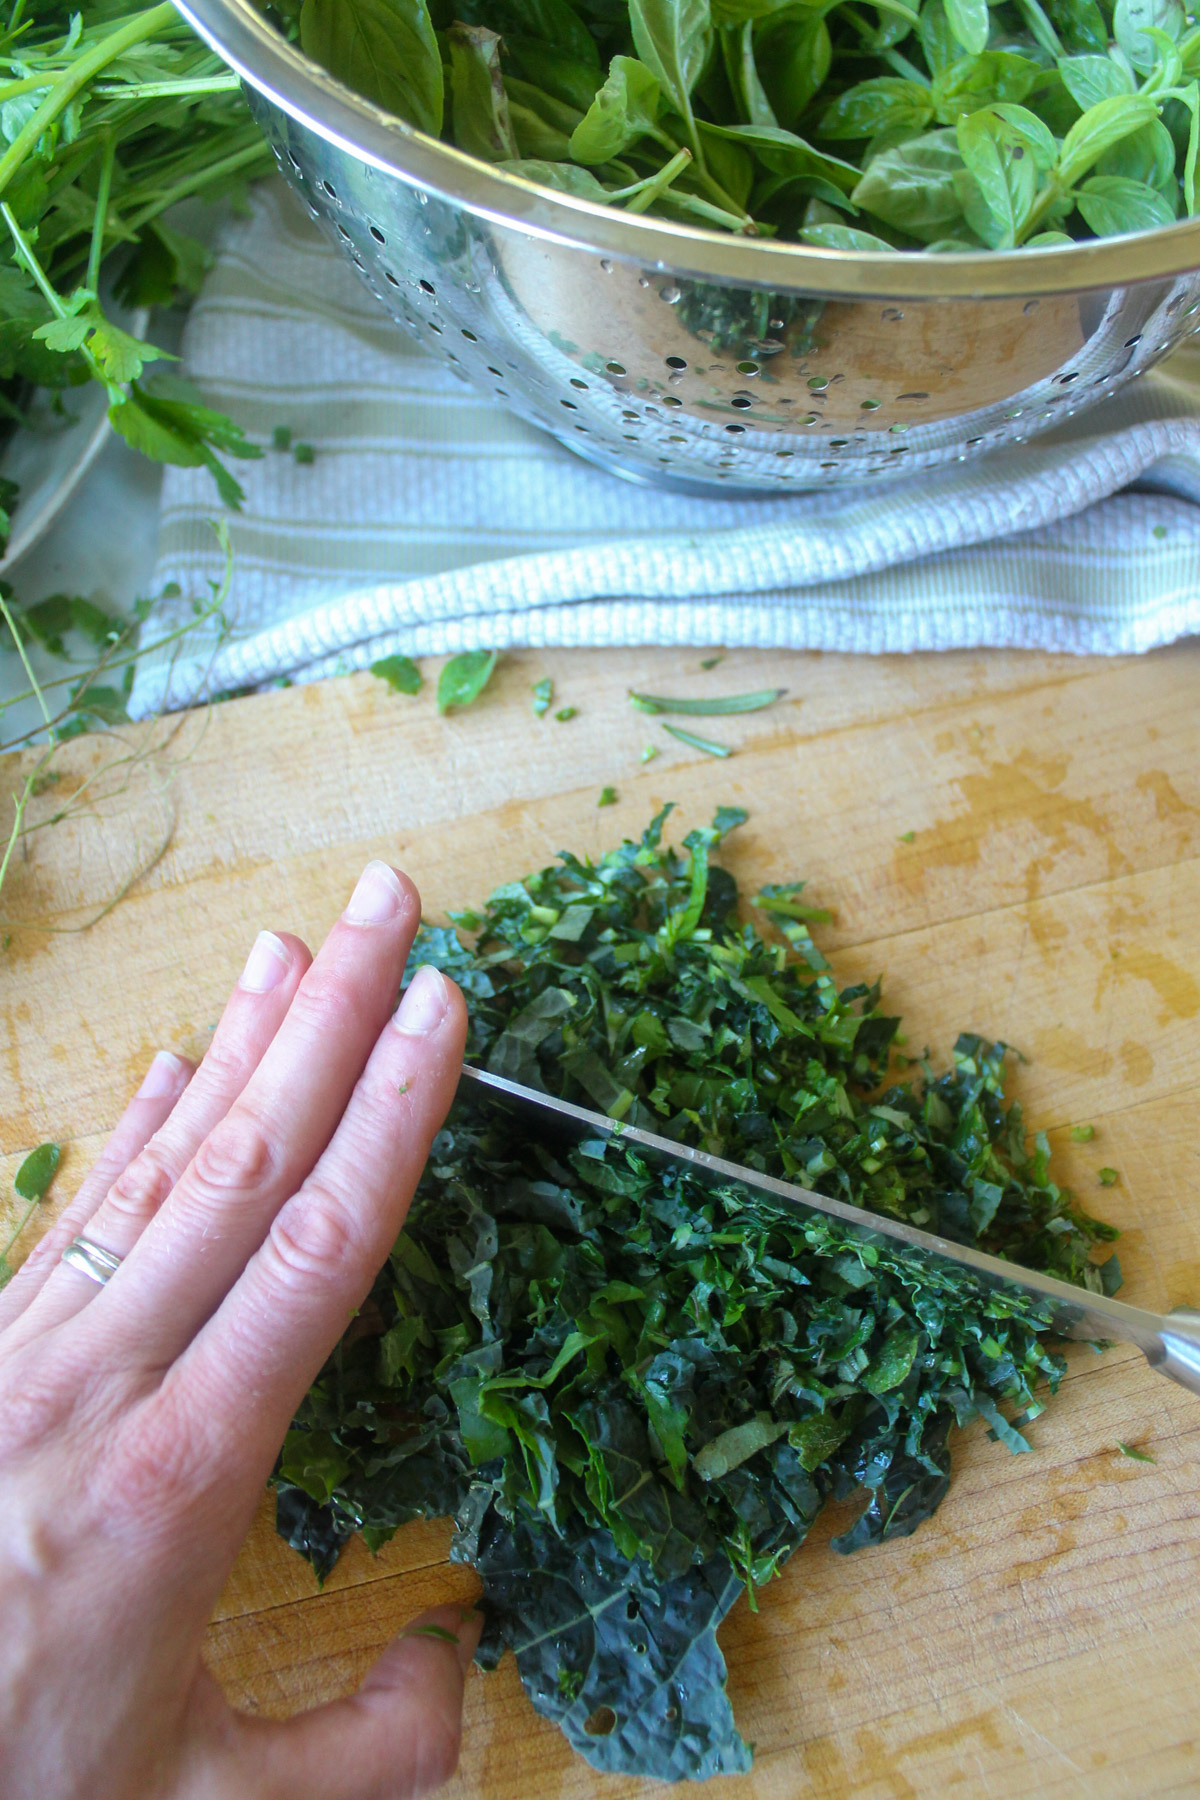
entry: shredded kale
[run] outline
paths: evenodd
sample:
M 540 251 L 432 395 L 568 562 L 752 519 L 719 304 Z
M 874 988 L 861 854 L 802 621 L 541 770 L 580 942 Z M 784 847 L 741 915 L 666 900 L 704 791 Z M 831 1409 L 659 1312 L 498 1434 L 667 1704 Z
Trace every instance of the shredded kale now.
M 863 1492 L 865 1509 L 834 1545 L 842 1553 L 914 1531 L 938 1506 L 950 1482 L 950 1430 L 978 1417 L 1014 1452 L 1065 1367 L 1048 1342 L 1048 1313 L 1018 1291 L 984 1292 L 961 1272 L 917 1267 L 904 1249 L 853 1241 L 832 1217 L 803 1220 L 745 1189 L 705 1187 L 686 1166 L 653 1167 L 619 1141 L 555 1145 L 479 1097 L 461 1095 L 437 1139 L 407 1225 L 371 1294 L 298 1414 L 277 1468 L 279 1531 L 324 1574 L 354 1530 L 376 1548 L 412 1517 L 454 1515 L 454 1556 L 479 1570 L 488 1622 L 479 1657 L 488 1666 L 511 1646 L 529 1697 L 596 1769 L 677 1779 L 747 1769 L 751 1755 L 734 1726 L 715 1629 L 743 1588 L 753 1597 L 802 1542 L 825 1502 Z M 469 1059 L 501 1074 L 732 1159 L 1104 1292 L 1116 1271 L 1093 1256 L 1116 1233 L 1087 1217 L 1051 1178 L 1045 1137 L 1027 1147 L 1019 1106 L 1004 1102 L 1005 1049 L 971 1033 L 958 1038 L 951 1069 L 888 1074 L 898 1021 L 881 1011 L 879 985 L 838 988 L 807 927 L 826 916 L 801 902 L 799 883 L 763 890 L 764 929 L 739 920 L 737 884 L 712 854 L 746 814 L 730 807 L 684 840 L 684 856 L 663 845 L 664 811 L 641 836 L 591 862 L 570 853 L 445 927 L 424 927 L 413 961 L 431 961 L 461 983 L 469 1001 Z

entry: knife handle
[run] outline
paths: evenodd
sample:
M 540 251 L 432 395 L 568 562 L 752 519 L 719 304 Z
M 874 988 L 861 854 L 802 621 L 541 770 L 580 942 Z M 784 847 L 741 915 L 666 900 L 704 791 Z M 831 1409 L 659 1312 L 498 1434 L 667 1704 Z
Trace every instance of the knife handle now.
M 1146 1353 L 1151 1366 L 1200 1396 L 1200 1312 L 1180 1307 L 1164 1318 L 1156 1347 Z

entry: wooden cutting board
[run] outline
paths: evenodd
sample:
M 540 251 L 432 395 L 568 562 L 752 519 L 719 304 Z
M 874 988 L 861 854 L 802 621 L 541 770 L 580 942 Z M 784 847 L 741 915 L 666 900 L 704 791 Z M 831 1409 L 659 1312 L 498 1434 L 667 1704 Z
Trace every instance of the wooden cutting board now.
M 701 650 L 511 654 L 474 710 L 442 721 L 427 688 L 408 700 L 366 675 L 230 703 L 174 726 L 124 734 L 135 759 L 102 779 L 98 817 L 66 820 L 31 837 L 1 903 L 11 941 L 0 963 L 0 1176 L 48 1136 L 67 1146 L 49 1212 L 68 1197 L 157 1046 L 199 1054 L 256 929 L 266 924 L 321 938 L 369 854 L 395 858 L 416 878 L 431 916 L 549 860 L 560 846 L 598 851 L 676 799 L 679 835 L 727 801 L 751 811 L 727 858 L 744 882 L 804 876 L 837 918 L 822 940 L 846 980 L 885 974 L 887 1004 L 904 1014 L 910 1044 L 944 1057 L 961 1027 L 1001 1036 L 1028 1056 L 1013 1078 L 1030 1126 L 1049 1132 L 1061 1173 L 1089 1207 L 1122 1225 L 1126 1297 L 1156 1309 L 1200 1298 L 1200 643 L 1126 662 L 999 654 L 867 659 L 737 652 L 706 673 Z M 721 1632 L 739 1724 L 758 1749 L 754 1774 L 709 1785 L 713 1800 L 918 1800 L 941 1795 L 1118 1798 L 1200 1793 L 1200 1401 L 1151 1373 L 1136 1352 L 1076 1350 L 1059 1398 L 1031 1429 L 1035 1454 L 1014 1458 L 976 1429 L 960 1435 L 950 1498 L 915 1537 L 843 1559 L 830 1552 L 836 1509 L 752 1612 L 739 1605 Z M 445 1525 L 411 1526 L 376 1560 L 353 1545 L 324 1590 L 272 1534 L 266 1505 L 218 1608 L 207 1645 L 210 1664 L 240 1705 L 283 1714 L 347 1690 L 402 1621 L 432 1601 L 474 1593 L 471 1572 L 447 1566 Z M 472 1675 L 456 1800 L 627 1800 L 662 1788 L 593 1775 L 525 1702 L 510 1659 L 495 1676 Z M 692 694 L 740 691 L 782 681 L 790 693 L 774 710 L 709 724 L 738 754 L 724 763 L 687 751 L 627 704 L 627 687 Z M 34 804 L 45 819 L 114 753 L 112 740 L 82 739 L 63 754 L 64 779 Z M 529 686 L 548 672 L 574 720 L 534 719 Z M 1094 1123 L 1094 1142 L 1072 1142 L 1071 1125 Z M 1127 1460 L 1118 1441 L 1152 1454 L 1154 1464 Z M 618 788 L 618 805 L 597 807 L 604 784 Z M 1120 1171 L 1116 1186 L 1099 1187 L 1101 1165 Z

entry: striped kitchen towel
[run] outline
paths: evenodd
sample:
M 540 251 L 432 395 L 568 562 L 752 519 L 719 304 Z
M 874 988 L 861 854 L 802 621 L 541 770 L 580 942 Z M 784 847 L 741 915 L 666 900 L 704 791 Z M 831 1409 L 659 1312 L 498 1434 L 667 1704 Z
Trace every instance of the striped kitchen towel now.
M 215 692 L 357 669 L 382 656 L 530 645 L 728 644 L 874 652 L 1001 646 L 1098 653 L 1139 652 L 1200 630 L 1200 372 L 1200 357 L 1190 351 L 1047 438 L 885 487 L 714 501 L 638 489 L 576 458 L 552 439 L 466 387 L 395 328 L 345 259 L 323 241 L 287 189 L 272 182 L 256 190 L 249 214 L 228 224 L 183 339 L 183 372 L 268 450 L 264 460 L 235 466 L 247 493 L 244 510 L 229 520 L 236 559 L 223 636 L 207 625 L 141 659 L 132 706 L 141 716 Z M 205 470 L 166 471 L 154 605 L 143 642 L 172 633 L 223 569 L 210 521 L 220 509 Z M 297 459 L 295 445 L 312 445 L 312 460 Z

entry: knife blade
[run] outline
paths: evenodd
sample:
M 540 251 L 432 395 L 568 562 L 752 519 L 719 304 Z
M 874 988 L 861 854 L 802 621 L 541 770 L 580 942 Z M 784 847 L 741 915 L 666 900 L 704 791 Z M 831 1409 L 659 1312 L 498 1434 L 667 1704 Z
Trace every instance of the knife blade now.
M 903 1244 L 911 1260 L 967 1272 L 985 1289 L 1014 1289 L 1049 1308 L 1053 1331 L 1060 1336 L 1093 1340 L 1113 1339 L 1135 1343 L 1155 1370 L 1200 1395 L 1200 1311 L 1183 1307 L 1163 1316 L 1107 1297 L 903 1223 L 671 1140 L 464 1063 L 459 1092 L 518 1113 L 571 1142 L 612 1141 L 660 1166 L 665 1161 L 685 1168 L 710 1187 L 734 1185 L 804 1221 L 816 1214 L 835 1219 L 857 1242 Z

